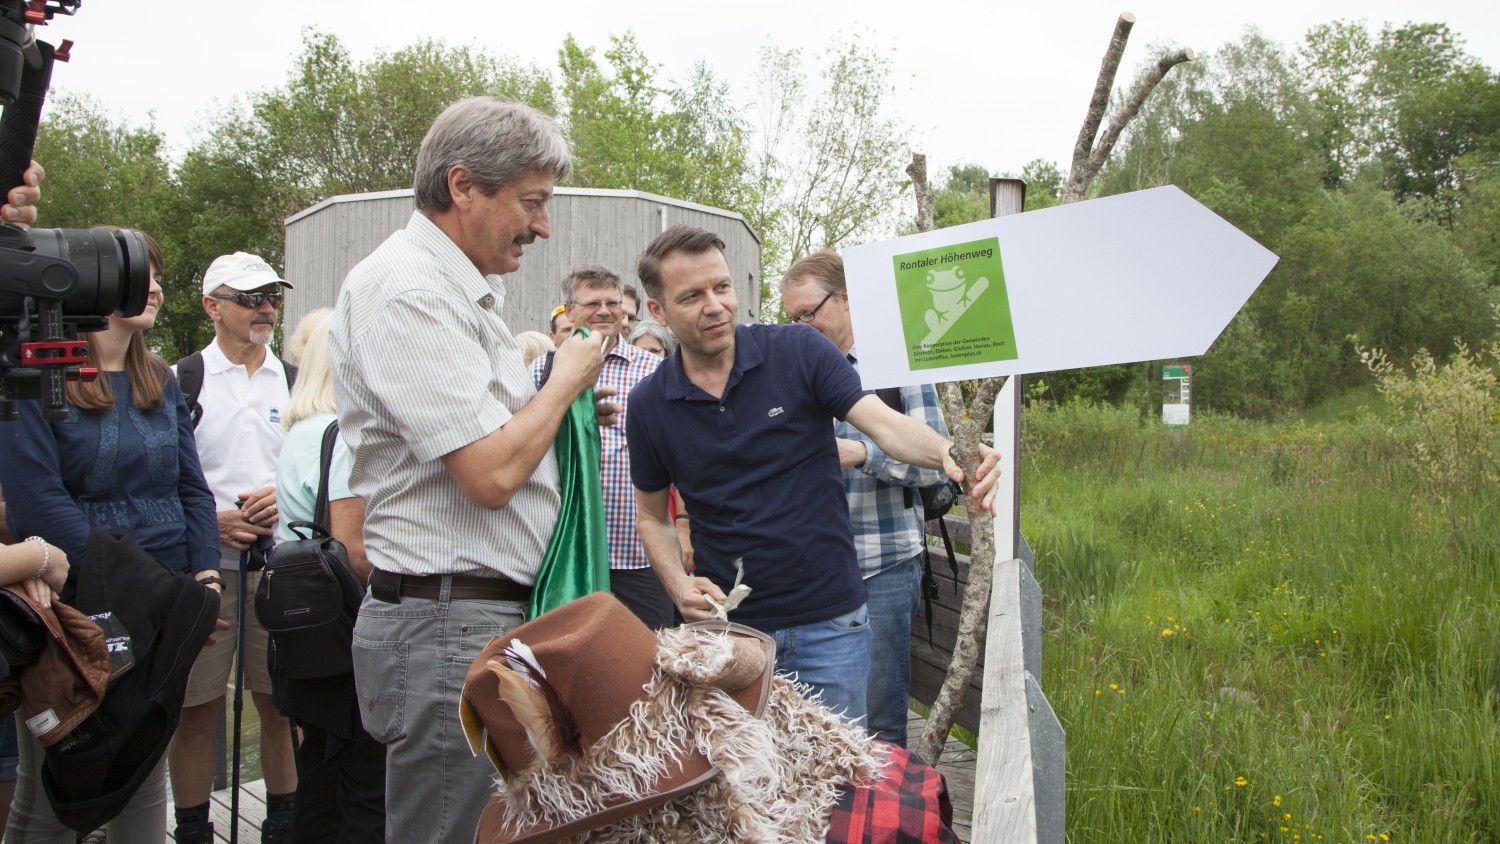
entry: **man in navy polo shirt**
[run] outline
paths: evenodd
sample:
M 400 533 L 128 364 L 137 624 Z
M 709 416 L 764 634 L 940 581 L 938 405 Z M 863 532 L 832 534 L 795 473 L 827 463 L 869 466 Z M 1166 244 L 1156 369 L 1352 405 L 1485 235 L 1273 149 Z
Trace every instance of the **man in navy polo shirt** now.
M 862 391 L 857 373 L 833 344 L 808 326 L 736 325 L 737 302 L 722 240 L 709 231 L 676 225 L 662 233 L 643 253 L 638 268 L 652 315 L 678 335 L 679 351 L 632 391 L 626 428 L 638 508 L 637 529 L 654 570 L 686 621 L 704 620 L 732 587 L 743 564 L 743 583 L 753 590 L 729 618 L 772 634 L 778 645 L 778 670 L 812 686 L 829 706 L 854 721 L 864 718 L 870 646 L 865 589 L 857 563 L 832 420 L 846 418 L 896 460 L 945 471 L 956 481 L 965 477 L 948 453 L 951 442 L 922 423 L 893 410 L 873 394 Z M 691 513 L 695 571 L 687 573 L 668 508 L 669 486 L 676 485 Z M 971 498 L 993 509 L 998 455 L 986 447 Z

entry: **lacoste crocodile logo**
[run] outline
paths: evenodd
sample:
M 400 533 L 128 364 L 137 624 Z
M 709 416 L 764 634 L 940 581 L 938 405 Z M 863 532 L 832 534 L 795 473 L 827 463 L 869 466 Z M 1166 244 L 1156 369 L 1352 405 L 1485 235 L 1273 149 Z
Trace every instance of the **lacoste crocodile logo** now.
M 781 407 L 774 407 L 768 411 L 768 417 L 774 417 L 779 415 L 783 413 L 784 409 Z

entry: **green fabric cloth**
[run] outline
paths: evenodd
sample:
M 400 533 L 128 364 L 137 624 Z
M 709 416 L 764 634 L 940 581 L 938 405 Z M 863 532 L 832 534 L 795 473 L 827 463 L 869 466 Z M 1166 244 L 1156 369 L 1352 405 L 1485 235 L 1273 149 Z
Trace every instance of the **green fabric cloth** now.
M 532 619 L 575 599 L 599 591 L 609 591 L 609 562 L 601 478 L 601 441 L 593 389 L 588 388 L 574 400 L 559 427 L 554 444 L 559 471 L 561 500 L 557 523 L 534 585 L 529 615 Z M 588 337 L 587 328 L 574 331 Z

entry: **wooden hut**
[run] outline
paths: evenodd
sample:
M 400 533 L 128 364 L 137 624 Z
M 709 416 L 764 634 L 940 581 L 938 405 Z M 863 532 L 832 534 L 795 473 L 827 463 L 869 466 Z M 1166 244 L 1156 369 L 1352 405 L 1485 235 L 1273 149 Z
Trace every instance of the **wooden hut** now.
M 559 283 L 567 269 L 583 263 L 601 264 L 619 272 L 626 283 L 641 287 L 635 272 L 638 256 L 655 236 L 671 225 L 686 224 L 714 231 L 726 242 L 726 257 L 736 282 L 740 322 L 754 322 L 759 316 L 761 251 L 759 237 L 738 213 L 638 191 L 559 187 L 549 205 L 552 236 L 528 246 L 518 271 L 506 276 L 506 294 L 502 314 L 512 331 L 537 330 L 546 333 L 553 309 L 563 301 Z M 285 277 L 297 287 L 288 297 L 283 322 L 289 332 L 303 315 L 319 307 L 333 305 L 347 272 L 408 220 L 414 208 L 412 190 L 400 190 L 331 197 L 286 219 Z

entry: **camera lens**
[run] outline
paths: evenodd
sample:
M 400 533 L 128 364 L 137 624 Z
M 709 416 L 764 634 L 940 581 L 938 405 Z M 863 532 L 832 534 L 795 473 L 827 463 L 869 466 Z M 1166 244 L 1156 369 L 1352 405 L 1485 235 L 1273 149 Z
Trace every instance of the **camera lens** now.
M 134 316 L 144 311 L 150 288 L 150 263 L 144 239 L 135 231 L 94 229 L 30 229 L 38 254 L 68 260 L 78 271 L 78 282 L 63 299 L 64 316 Z

